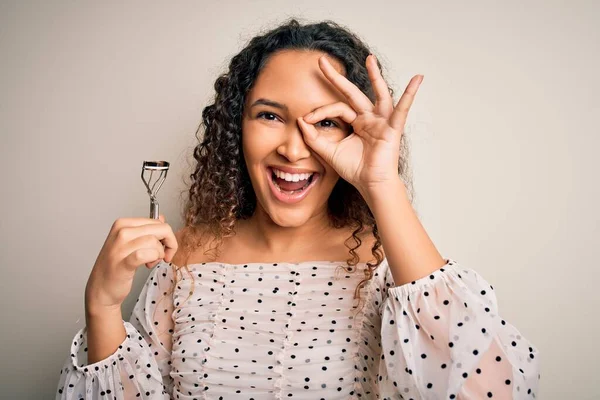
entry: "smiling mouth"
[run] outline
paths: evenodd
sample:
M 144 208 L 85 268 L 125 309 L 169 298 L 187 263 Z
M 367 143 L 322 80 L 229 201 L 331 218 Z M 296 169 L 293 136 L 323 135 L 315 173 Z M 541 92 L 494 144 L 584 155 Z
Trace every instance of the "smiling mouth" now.
M 320 174 L 315 172 L 309 173 L 295 174 L 291 174 L 268 167 L 267 170 L 269 186 L 274 197 L 278 200 L 284 203 L 291 204 L 296 203 L 304 199 L 319 179 Z
M 287 174 L 278 172 L 271 168 L 271 179 L 276 189 L 283 193 L 287 195 L 292 195 L 300 193 L 308 188 L 313 181 L 316 173 L 304 174 L 295 174 L 295 176 L 291 174 Z M 292 180 L 290 180 L 290 176 L 292 176 Z M 287 175 L 287 180 L 285 176 L 285 175 Z

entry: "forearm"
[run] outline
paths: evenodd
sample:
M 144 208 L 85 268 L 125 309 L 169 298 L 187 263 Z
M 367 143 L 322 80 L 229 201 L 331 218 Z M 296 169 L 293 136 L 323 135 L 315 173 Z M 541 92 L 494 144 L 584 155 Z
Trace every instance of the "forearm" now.
M 86 329 L 87 327 L 88 364 L 92 364 L 107 358 L 117 350 L 119 345 L 126 339 L 126 331 L 123 322 L 120 308 L 113 310 L 93 310 L 86 306 Z
M 382 243 L 391 272 L 394 278 L 395 284 L 399 286 L 423 277 L 438 269 L 445 264 L 445 260 L 441 256 L 419 220 L 409 200 L 404 183 L 399 179 L 394 182 L 378 188 L 372 188 L 363 195 L 375 217 Z

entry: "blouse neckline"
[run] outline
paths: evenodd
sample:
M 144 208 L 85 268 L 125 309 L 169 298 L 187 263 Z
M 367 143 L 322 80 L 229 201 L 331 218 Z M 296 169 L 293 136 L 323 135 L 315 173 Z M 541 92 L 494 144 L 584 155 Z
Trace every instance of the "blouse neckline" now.
M 309 264 L 314 265 L 321 265 L 325 264 L 330 265 L 344 265 L 348 266 L 345 260 L 343 261 L 312 260 L 311 261 L 291 262 L 252 262 L 240 263 L 236 264 L 217 261 L 212 261 L 187 264 L 187 267 L 198 266 L 218 265 L 222 266 L 233 267 L 243 267 L 244 265 L 251 266 L 262 266 L 269 265 L 273 266 L 282 265 L 289 266 L 287 265 L 298 266 Z M 359 266 L 366 266 L 366 262 L 360 262 L 351 267 Z M 166 263 L 179 268 L 183 267 L 172 263 Z M 385 256 L 380 265 L 383 265 L 387 260 Z M 164 260 L 161 262 L 165 262 Z

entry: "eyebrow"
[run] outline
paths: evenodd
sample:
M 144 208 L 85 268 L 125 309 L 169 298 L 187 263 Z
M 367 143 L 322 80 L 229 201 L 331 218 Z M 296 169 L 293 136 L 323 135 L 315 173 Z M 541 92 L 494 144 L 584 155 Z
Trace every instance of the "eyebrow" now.
M 263 98 L 261 98 L 257 100 L 251 105 L 251 108 L 260 105 L 272 106 L 272 107 L 288 111 L 288 107 L 284 104 L 279 103 L 275 101 Z

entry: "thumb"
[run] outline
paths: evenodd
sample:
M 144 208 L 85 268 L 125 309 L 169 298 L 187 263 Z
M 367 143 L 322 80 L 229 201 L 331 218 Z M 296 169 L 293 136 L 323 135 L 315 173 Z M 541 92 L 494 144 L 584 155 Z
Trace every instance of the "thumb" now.
M 306 122 L 301 116 L 298 120 L 298 123 L 302 132 L 305 142 L 325 161 L 330 164 L 331 164 L 337 145 L 337 143 L 329 140 L 323 135 L 322 135 L 315 129 L 313 125 Z
M 165 222 L 165 218 L 163 214 L 160 214 L 159 216 L 159 220 L 164 223 Z

